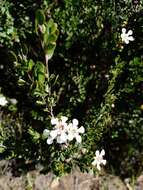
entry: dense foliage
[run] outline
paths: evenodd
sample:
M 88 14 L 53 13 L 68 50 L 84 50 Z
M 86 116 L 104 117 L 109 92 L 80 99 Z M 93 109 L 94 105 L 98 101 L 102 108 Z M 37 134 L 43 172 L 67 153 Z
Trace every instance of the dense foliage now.
M 143 1 L 134 1 L 112 0 L 104 1 L 82 0 L 78 1 L 72 0 L 55 1 L 45 0 L 38 3 L 33 0 L 29 0 L 24 2 L 7 0 L 7 1 L 2 0 L 0 9 L 1 13 L 0 18 L 0 80 L 1 94 L 5 96 L 8 102 L 6 106 L 1 106 L 0 121 L 0 154 L 2 158 L 15 159 L 21 162 L 20 169 L 30 163 L 34 166 L 41 164 L 46 171 L 53 170 L 58 176 L 70 171 L 72 167 L 78 166 L 83 170 L 89 171 L 93 169 L 91 165 L 96 149 L 105 148 L 108 170 L 114 169 L 114 171 L 125 176 L 134 174 L 141 171 L 143 166 L 143 162 L 142 158 L 143 152 L 143 73 Z M 44 129 L 52 129 L 50 122 L 52 116 L 58 117 L 67 116 L 70 120 L 77 118 L 81 126 L 85 127 L 85 132 L 82 136 L 82 143 L 78 143 L 74 140 L 68 144 L 58 144 L 55 142 L 51 145 L 47 144 L 43 134 Z M 121 36 L 122 28 L 126 28 L 127 31 L 132 30 L 134 39 L 129 44 L 123 43 Z

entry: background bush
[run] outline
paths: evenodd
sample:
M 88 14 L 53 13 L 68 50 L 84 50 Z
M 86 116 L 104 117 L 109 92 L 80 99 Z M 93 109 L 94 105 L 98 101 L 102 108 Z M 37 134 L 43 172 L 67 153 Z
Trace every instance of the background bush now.
M 107 154 L 108 166 L 109 171 L 113 168 L 116 173 L 125 176 L 136 174 L 142 170 L 142 148 L 143 130 L 142 126 L 143 118 L 143 104 L 142 100 L 143 94 L 142 90 L 143 88 L 143 64 L 142 57 L 143 47 L 142 43 L 143 39 L 143 19 L 142 1 L 135 3 L 135 1 L 103 1 L 81 0 L 77 2 L 73 0 L 55 1 L 42 1 L 38 3 L 34 0 L 30 0 L 25 2 L 17 1 L 16 2 L 3 0 L 0 8 L 1 12 L 0 21 L 0 58 L 1 62 L 0 77 L 1 92 L 8 98 L 15 98 L 19 101 L 14 107 L 9 104 L 8 107 L 1 109 L 1 142 L 6 148 L 1 149 L 1 157 L 12 159 L 21 160 L 21 167 L 25 167 L 25 163 L 30 163 L 34 166 L 39 163 L 45 164 L 47 170 L 53 170 L 58 176 L 68 171 L 76 164 L 83 170 L 89 167 L 96 148 L 105 148 Z M 44 62 L 44 53 L 40 41 L 40 36 L 35 31 L 35 23 L 36 11 L 40 9 L 42 10 L 47 23 L 51 17 L 58 26 L 59 33 L 54 56 L 49 61 L 49 68 L 50 78 L 48 82 L 51 87 L 51 93 L 45 94 L 41 86 L 37 88 L 35 81 L 32 85 L 28 76 L 33 70 L 27 70 L 28 65 L 37 65 L 37 61 Z M 50 127 L 50 114 L 44 110 L 49 109 L 52 107 L 54 115 L 64 115 L 70 118 L 77 118 L 86 130 L 82 145 L 78 147 L 74 142 L 66 149 L 62 148 L 58 145 L 48 146 L 42 138 L 43 131 L 46 127 Z M 133 36 L 136 40 L 128 45 L 123 45 L 120 38 L 122 27 L 133 30 Z M 36 102 L 41 100 L 43 95 L 47 102 L 47 107 Z M 82 153 L 83 148 L 87 149 L 88 155 Z M 24 80 L 25 85 L 19 84 L 20 79 Z M 37 80 L 35 75 L 33 81 Z M 69 161 L 69 154 L 72 159 Z M 46 85 L 45 80 L 42 85 Z

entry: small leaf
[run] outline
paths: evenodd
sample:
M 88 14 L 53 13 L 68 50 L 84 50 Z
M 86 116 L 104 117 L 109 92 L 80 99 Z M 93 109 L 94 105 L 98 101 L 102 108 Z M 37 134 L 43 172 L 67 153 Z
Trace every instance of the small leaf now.
M 37 10 L 36 14 L 35 23 L 35 31 L 37 35 L 38 33 L 39 26 L 43 25 L 45 23 L 46 19 L 43 11 L 41 10 Z
M 22 44 L 22 50 L 24 55 L 27 55 L 28 53 L 28 47 L 24 44 Z
M 48 43 L 55 42 L 56 42 L 56 41 L 58 37 L 56 34 L 50 34 L 48 38 Z
M 47 129 L 46 128 L 43 132 L 43 139 L 49 138 L 48 137 L 50 133 L 51 132 Z
M 42 101 L 37 100 L 36 103 L 39 105 L 43 105 L 46 104 Z
M 16 54 L 12 51 L 9 52 L 9 57 L 10 61 L 14 62 L 18 62 Z
M 26 84 L 25 80 L 21 79 L 18 80 L 18 85 L 21 86 L 25 85 Z
M 31 128 L 30 129 L 29 127 L 28 132 L 32 137 L 35 142 L 38 142 L 36 141 L 40 138 L 40 134 L 36 131 Z
M 51 59 L 54 53 L 54 51 L 56 47 L 56 43 L 52 43 L 48 45 L 47 49 L 45 49 L 45 54 L 48 54 L 48 59 Z
M 45 74 L 46 70 L 45 69 L 45 65 L 41 62 L 37 62 L 34 69 L 34 73 L 35 77 L 39 82 L 44 83 L 45 81 Z
M 42 73 L 38 73 L 38 80 L 40 83 L 44 83 L 45 81 L 45 75 Z
M 47 84 L 45 88 L 45 90 L 48 94 L 50 90 L 49 89 L 49 85 Z
M 44 34 L 46 32 L 46 28 L 44 24 L 43 25 L 39 25 L 39 28 L 40 32 Z
M 57 27 L 58 27 L 56 23 L 54 23 L 53 19 L 50 19 L 48 22 L 47 26 L 48 32 L 49 33 L 55 33 L 57 29 Z
M 37 10 L 36 14 L 36 18 L 38 25 L 41 25 L 45 23 L 45 16 L 43 11 L 41 10 Z
M 32 69 L 34 65 L 34 62 L 31 58 L 28 63 L 28 71 L 32 70 Z
M 5 150 L 5 148 L 1 146 L 0 147 L 0 153 L 3 153 Z

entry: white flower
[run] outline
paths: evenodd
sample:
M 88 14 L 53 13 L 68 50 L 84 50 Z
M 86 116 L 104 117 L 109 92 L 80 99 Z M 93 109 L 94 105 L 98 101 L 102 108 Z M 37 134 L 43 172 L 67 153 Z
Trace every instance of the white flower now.
M 0 96 L 0 106 L 5 106 L 8 102 L 4 96 Z
M 17 104 L 17 100 L 13 98 L 8 100 L 11 102 L 9 103 L 13 103 L 11 104 L 15 105 Z
M 82 125 L 79 129 L 78 126 L 78 120 L 77 119 L 73 119 L 72 123 L 71 123 L 67 126 L 68 132 L 68 136 L 67 137 L 69 141 L 71 141 L 75 138 L 78 143 L 81 143 L 82 139 L 80 135 L 80 133 L 84 133 L 85 131 L 84 127 Z
M 47 144 L 52 144 L 54 139 L 57 139 L 57 143 L 61 144 L 62 143 L 66 143 L 67 139 L 67 125 L 66 120 L 67 122 L 68 118 L 64 116 L 61 116 L 61 119 L 56 118 L 52 118 L 51 120 L 51 124 L 54 125 L 55 125 L 53 130 L 51 130 L 49 134 L 49 138 L 47 140 Z
M 72 123 L 67 124 L 68 117 L 63 116 L 62 115 L 60 119 L 56 118 L 52 118 L 51 120 L 51 124 L 54 125 L 53 129 L 49 131 L 48 130 L 46 131 L 44 130 L 43 134 L 47 135 L 47 144 L 52 144 L 55 139 L 59 144 L 67 143 L 67 141 L 71 141 L 75 138 L 78 143 L 81 143 L 82 139 L 81 138 L 80 133 L 84 133 L 85 130 L 83 126 L 79 128 L 78 127 L 78 121 L 77 119 L 73 119 Z
M 134 41 L 134 38 L 132 36 L 133 32 L 134 31 L 130 30 L 127 32 L 126 28 L 122 28 L 122 32 L 121 37 L 122 41 L 126 44 L 129 44 L 129 41 Z
M 105 156 L 105 152 L 103 148 L 100 154 L 98 149 L 95 154 L 96 156 L 94 158 L 94 162 L 93 160 L 92 165 L 97 167 L 98 170 L 101 170 L 101 165 L 100 167 L 101 164 L 105 165 L 106 164 L 106 160 L 104 159 L 103 158 L 104 154 Z
M 4 69 L 4 65 L 1 64 L 0 67 L 1 70 Z
M 112 106 L 110 107 L 115 108 L 115 104 L 114 103 L 110 105 Z

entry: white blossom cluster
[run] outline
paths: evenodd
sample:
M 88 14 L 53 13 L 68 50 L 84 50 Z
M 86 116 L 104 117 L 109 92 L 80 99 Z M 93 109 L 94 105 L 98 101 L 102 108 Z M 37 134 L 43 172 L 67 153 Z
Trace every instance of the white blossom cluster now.
M 97 150 L 95 154 L 94 161 L 92 163 L 93 166 L 96 166 L 99 171 L 101 170 L 101 166 L 99 165 L 106 165 L 106 161 L 107 160 L 103 159 L 104 154 L 105 156 L 105 151 L 103 148 L 101 152 L 98 151 L 100 150 Z
M 0 106 L 6 106 L 6 105 L 8 102 L 6 98 L 6 97 L 1 94 L 0 95 Z
M 16 105 L 18 101 L 14 98 L 9 99 L 11 98 L 7 98 L 2 94 L 0 94 L 0 106 L 4 107 L 5 106 L 9 103 L 13 104 L 11 105 Z
M 133 35 L 133 31 L 131 30 L 130 30 L 127 32 L 126 28 L 122 28 L 122 31 L 121 36 L 122 42 L 126 43 L 124 44 L 129 44 L 130 41 L 134 41 L 134 39 L 132 35 Z
M 64 116 L 60 116 L 62 117 L 60 119 L 56 118 L 52 118 L 51 121 L 51 125 L 53 125 L 54 126 L 52 130 L 45 129 L 43 132 L 43 136 L 46 137 L 47 137 L 47 144 L 52 144 L 55 139 L 59 144 L 66 143 L 75 139 L 78 143 L 81 143 L 82 139 L 80 134 L 82 134 L 86 131 L 85 130 L 83 126 L 79 127 L 78 126 L 79 123 L 77 119 L 73 119 L 72 122 L 68 123 L 67 124 L 68 118 Z

